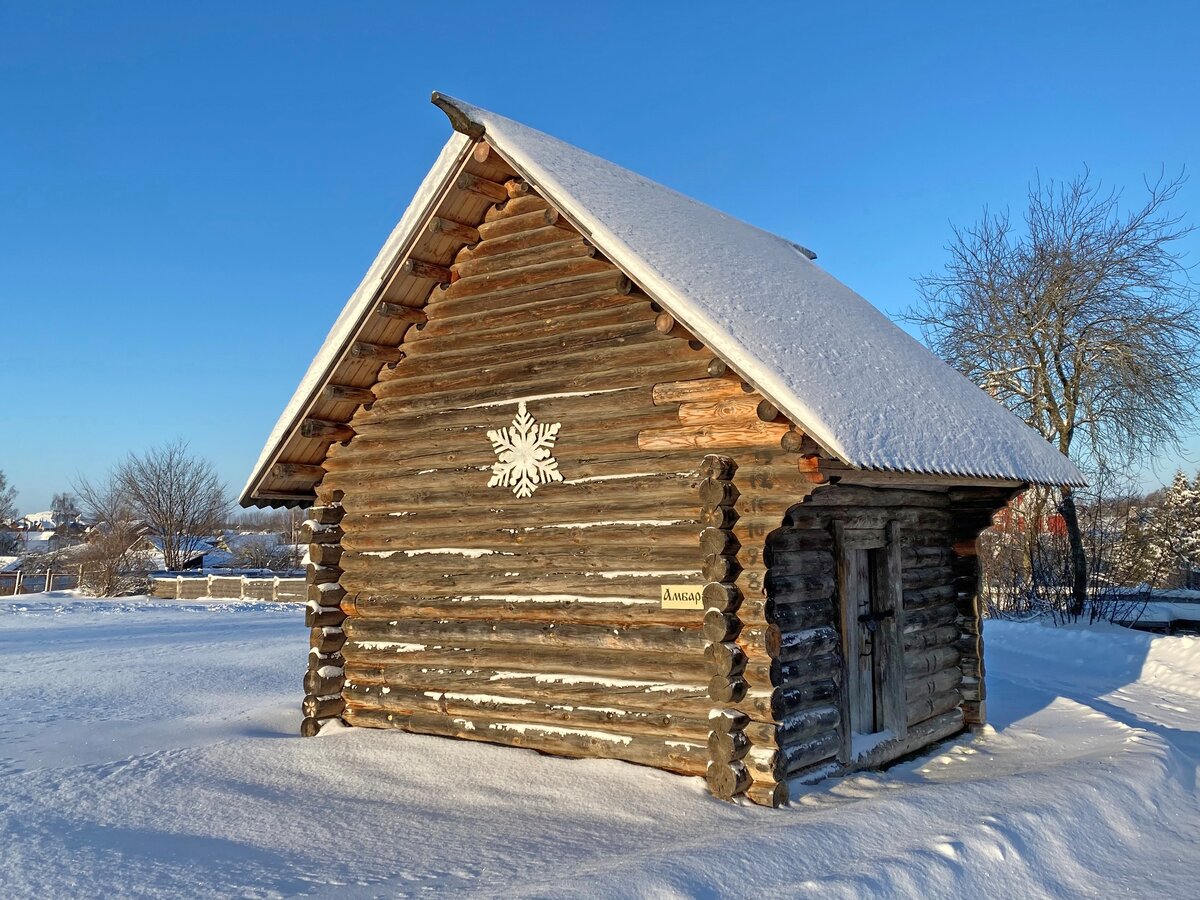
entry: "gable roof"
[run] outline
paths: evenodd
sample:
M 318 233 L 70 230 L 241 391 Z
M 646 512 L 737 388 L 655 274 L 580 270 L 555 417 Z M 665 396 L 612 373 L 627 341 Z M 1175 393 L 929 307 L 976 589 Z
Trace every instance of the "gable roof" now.
M 337 365 L 341 364 L 379 296 L 378 284 L 423 233 L 433 209 L 455 185 L 474 142 L 485 138 L 504 160 L 649 295 L 824 448 L 852 467 L 914 473 L 1013 480 L 1055 485 L 1085 483 L 1077 468 L 1037 433 L 893 323 L 862 297 L 817 266 L 799 245 L 734 218 L 574 146 L 499 115 L 435 93 L 434 98 L 460 132 L 450 140 L 357 292 L 352 296 L 268 441 L 242 496 L 243 504 L 272 499 L 262 487 L 268 470 Z

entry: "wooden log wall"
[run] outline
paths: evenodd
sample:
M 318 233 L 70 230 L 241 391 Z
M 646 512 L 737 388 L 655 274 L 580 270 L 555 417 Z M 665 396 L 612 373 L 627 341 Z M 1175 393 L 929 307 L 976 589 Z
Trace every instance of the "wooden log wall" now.
M 774 806 L 788 800 L 788 780 L 812 772 L 837 753 L 839 656 L 829 505 L 795 506 L 829 478 L 821 470 L 816 445 L 598 252 L 529 186 L 515 178 L 470 188 L 495 201 L 479 223 L 439 220 L 438 230 L 464 241 L 420 310 L 406 315 L 402 297 L 387 312 L 412 323 L 398 348 L 374 354 L 384 365 L 372 390 L 352 396 L 360 408 L 338 432 L 322 467 L 320 516 L 309 579 L 314 655 L 305 686 L 305 734 L 335 714 L 351 725 L 383 727 L 526 747 L 560 755 L 609 757 L 706 777 L 716 794 Z M 901 495 L 837 493 L 854 508 L 837 512 L 849 524 L 898 516 L 915 543 L 905 553 L 906 660 L 912 658 L 909 721 L 919 725 L 960 703 L 962 642 L 946 497 L 900 509 Z M 521 496 L 495 478 L 498 441 L 522 411 L 554 439 L 547 449 L 558 468 Z M 703 587 L 704 610 L 663 609 L 659 589 L 665 584 Z
M 979 728 L 986 724 L 986 689 L 983 644 L 983 620 L 980 594 L 981 576 L 977 551 L 977 539 L 982 530 L 990 526 L 995 512 L 1011 500 L 1018 491 L 1011 489 L 960 488 L 949 491 L 953 523 L 953 556 L 954 584 L 960 636 L 956 648 L 960 656 L 962 707 L 964 722 L 968 727 Z
M 712 354 L 687 339 L 658 330 L 659 309 L 537 195 L 514 180 L 449 268 L 449 283 L 432 289 L 424 314 L 400 346 L 405 357 L 384 369 L 370 401 L 351 419 L 352 439 L 331 449 L 322 486 L 343 492 L 338 586 L 343 590 L 346 722 L 489 741 L 565 755 L 611 757 L 701 776 L 707 770 L 710 700 L 704 657 L 703 611 L 661 608 L 661 584 L 702 585 L 706 576 L 699 546 L 702 449 L 696 444 L 638 450 L 639 433 L 681 428 L 679 397 L 698 379 L 707 380 Z M 561 480 L 538 484 L 527 498 L 488 481 L 497 457 L 490 435 L 511 427 L 521 403 L 537 424 L 559 426 L 551 449 Z M 744 394 L 737 380 L 721 379 L 722 390 Z
M 345 708 L 343 695 L 345 659 L 341 651 L 345 641 L 343 626 L 346 615 L 340 605 L 346 593 L 338 583 L 342 570 L 340 566 L 343 508 L 329 491 L 320 491 L 325 501 L 313 507 L 304 528 L 308 533 L 310 562 L 307 568 L 307 603 L 305 611 L 305 625 L 311 629 L 308 664 L 303 681 L 304 693 L 301 735 L 316 736 L 325 721 L 340 716 Z

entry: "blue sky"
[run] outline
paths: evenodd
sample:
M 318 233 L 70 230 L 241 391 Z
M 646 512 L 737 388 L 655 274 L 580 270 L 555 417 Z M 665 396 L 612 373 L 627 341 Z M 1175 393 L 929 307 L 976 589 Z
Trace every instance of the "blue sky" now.
M 8 4 L 0 14 L 0 318 L 6 377 L 0 384 L 0 463 L 26 512 L 41 508 L 78 473 L 96 476 L 125 453 L 182 435 L 239 490 L 268 432 L 327 330 L 450 132 L 444 116 L 427 101 L 435 88 L 524 121 L 818 251 L 820 264 L 891 314 L 914 299 L 913 277 L 941 266 L 951 223 L 970 223 L 984 206 L 1019 208 L 1031 177 L 1070 177 L 1084 166 L 1136 198 L 1143 174 L 1195 166 L 1200 130 L 1196 6 L 1188 3 L 990 4 L 460 3 Z M 1192 180 L 1175 207 L 1200 223 L 1200 181 Z M 1187 248 L 1200 261 L 1200 237 Z

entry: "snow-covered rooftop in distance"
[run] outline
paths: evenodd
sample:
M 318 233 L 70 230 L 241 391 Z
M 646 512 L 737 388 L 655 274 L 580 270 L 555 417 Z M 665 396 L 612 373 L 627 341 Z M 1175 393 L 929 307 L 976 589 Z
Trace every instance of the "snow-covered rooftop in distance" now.
M 450 98 L 439 98 L 463 119 L 483 128 L 486 139 L 629 276 L 821 444 L 853 467 L 1016 480 L 1047 484 L 1083 484 L 1075 466 L 1042 437 L 910 336 L 863 298 L 813 263 L 795 243 L 757 228 L 594 155 L 507 118 Z

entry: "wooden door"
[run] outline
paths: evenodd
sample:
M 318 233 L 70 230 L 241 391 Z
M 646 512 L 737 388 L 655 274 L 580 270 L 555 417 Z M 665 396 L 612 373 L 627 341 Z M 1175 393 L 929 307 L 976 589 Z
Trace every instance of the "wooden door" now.
M 871 616 L 874 608 L 873 597 L 873 556 L 877 551 L 857 548 L 845 550 L 845 571 L 843 599 L 845 630 L 845 654 L 849 677 L 846 692 L 849 710 L 851 732 L 858 734 L 870 734 L 881 730 L 877 725 L 878 653 Z
M 885 731 L 896 737 L 903 737 L 907 731 L 903 673 L 902 617 L 903 609 L 898 524 L 892 521 L 886 528 L 871 530 L 844 530 L 836 523 L 834 528 L 838 568 L 838 582 L 843 660 L 842 709 L 842 761 L 849 762 L 853 755 L 853 735 L 877 735 Z

